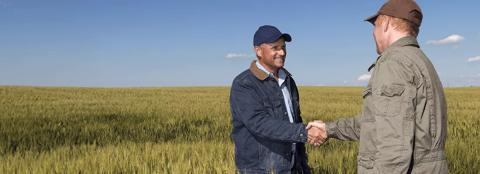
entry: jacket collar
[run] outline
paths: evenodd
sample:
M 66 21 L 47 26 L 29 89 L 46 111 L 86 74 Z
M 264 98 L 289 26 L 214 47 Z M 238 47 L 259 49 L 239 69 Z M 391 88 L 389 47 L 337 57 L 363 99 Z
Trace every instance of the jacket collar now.
M 268 78 L 269 76 L 269 75 L 260 69 L 256 66 L 256 61 L 258 60 L 254 60 L 251 64 L 250 66 L 250 70 L 254 76 L 258 78 L 260 80 L 264 80 Z M 281 69 L 285 71 L 287 77 L 291 76 L 291 74 L 285 69 L 283 68 Z
M 389 52 L 397 47 L 410 46 L 418 47 L 419 49 L 419 45 L 415 37 L 411 36 L 408 36 L 401 38 L 396 41 L 389 46 L 381 55 L 385 55 Z
M 371 69 L 374 68 L 377 63 L 381 57 L 386 55 L 393 50 L 398 47 L 409 46 L 413 46 L 418 48 L 420 47 L 415 37 L 411 36 L 407 36 L 402 38 L 401 38 L 396 41 L 389 46 L 382 54 L 378 56 L 375 62 L 368 68 L 368 72 L 370 72 Z

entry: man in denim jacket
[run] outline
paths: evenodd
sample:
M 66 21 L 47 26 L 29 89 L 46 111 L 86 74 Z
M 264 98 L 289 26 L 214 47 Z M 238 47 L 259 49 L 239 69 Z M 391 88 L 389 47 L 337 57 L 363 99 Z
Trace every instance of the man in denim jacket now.
M 310 137 L 310 141 L 318 141 L 327 135 L 317 128 L 307 130 L 300 117 L 299 98 L 297 87 L 290 73 L 283 68 L 286 55 L 286 49 L 285 42 L 291 42 L 290 34 L 282 33 L 275 27 L 266 25 L 259 27 L 254 36 L 254 47 L 258 60 L 253 61 L 249 69 L 244 71 L 235 78 L 232 85 L 230 99 L 233 128 L 231 135 L 235 145 L 235 160 L 238 173 L 311 173 L 307 161 L 304 144 Z

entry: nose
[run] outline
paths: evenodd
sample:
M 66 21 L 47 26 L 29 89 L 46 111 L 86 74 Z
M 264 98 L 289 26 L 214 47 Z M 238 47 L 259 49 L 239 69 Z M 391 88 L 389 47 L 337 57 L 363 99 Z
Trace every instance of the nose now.
M 277 53 L 281 56 L 285 56 L 286 52 L 284 49 L 282 49 Z

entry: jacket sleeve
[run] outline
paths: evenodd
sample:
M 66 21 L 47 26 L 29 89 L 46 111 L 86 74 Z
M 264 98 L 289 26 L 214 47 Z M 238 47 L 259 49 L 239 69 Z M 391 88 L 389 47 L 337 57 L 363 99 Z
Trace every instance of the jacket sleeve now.
M 375 114 L 376 139 L 377 141 L 376 145 L 378 152 L 376 156 L 375 168 L 384 173 L 407 173 L 412 160 L 414 135 L 415 130 L 414 111 L 416 88 L 412 81 L 416 78 L 413 72 L 412 67 L 405 63 L 399 61 L 400 58 L 390 57 L 396 59 L 385 60 L 377 67 L 375 79 L 377 83 L 372 95 L 373 99 L 372 104 L 376 111 Z
M 353 118 L 347 118 L 341 119 L 326 123 L 328 138 L 333 138 L 341 140 L 358 141 L 360 137 L 360 116 L 357 116 Z
M 233 119 L 239 120 L 249 131 L 256 136 L 277 141 L 292 142 L 306 142 L 308 137 L 304 124 L 300 123 L 289 123 L 291 122 L 275 119 L 269 115 L 264 106 L 262 100 L 258 96 L 254 87 L 247 79 L 238 79 L 233 82 L 230 97 L 230 101 Z

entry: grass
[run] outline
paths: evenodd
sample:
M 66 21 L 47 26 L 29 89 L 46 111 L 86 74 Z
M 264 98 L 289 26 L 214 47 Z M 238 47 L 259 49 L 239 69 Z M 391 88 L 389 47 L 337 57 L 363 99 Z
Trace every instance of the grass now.
M 2 86 L 0 90 L 0 173 L 234 173 L 233 145 L 230 139 L 231 119 L 228 100 L 229 88 L 225 87 L 138 88 L 67 88 L 45 87 L 20 87 Z M 449 117 L 448 126 L 447 156 L 451 173 L 475 173 L 480 170 L 479 162 L 480 158 L 480 88 L 450 88 L 446 90 Z M 327 120 L 353 116 L 360 113 L 362 101 L 360 95 L 363 88 L 343 87 L 300 87 L 302 115 L 305 121 L 320 119 Z M 356 164 L 357 142 L 344 142 L 333 140 L 319 148 L 307 147 L 310 165 L 315 173 L 356 173 Z

